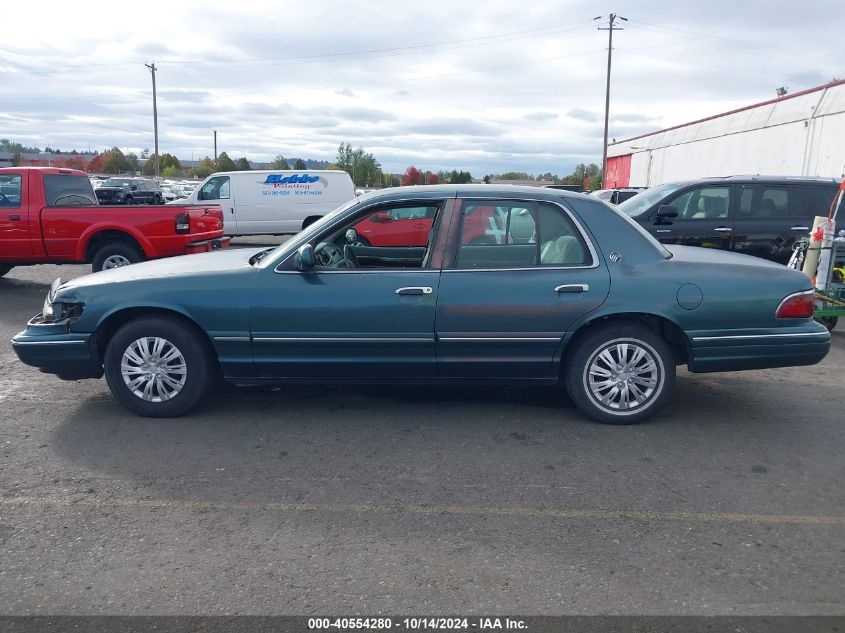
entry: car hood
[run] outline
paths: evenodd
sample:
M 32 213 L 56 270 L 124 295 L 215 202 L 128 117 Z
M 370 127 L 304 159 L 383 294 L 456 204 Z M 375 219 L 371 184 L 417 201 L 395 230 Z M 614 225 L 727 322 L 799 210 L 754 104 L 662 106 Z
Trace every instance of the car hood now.
M 117 283 L 162 279 L 170 277 L 200 276 L 213 275 L 240 270 L 254 269 L 249 263 L 250 258 L 257 253 L 267 249 L 261 248 L 239 249 L 221 250 L 205 253 L 173 257 L 149 261 L 95 273 L 76 278 L 61 285 L 58 292 L 64 294 L 91 287 Z

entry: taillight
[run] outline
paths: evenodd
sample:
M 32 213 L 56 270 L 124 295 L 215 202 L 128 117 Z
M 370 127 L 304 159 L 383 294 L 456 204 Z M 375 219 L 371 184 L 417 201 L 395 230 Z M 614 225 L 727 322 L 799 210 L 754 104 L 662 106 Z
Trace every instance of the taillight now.
M 175 216 L 175 232 L 179 234 L 190 233 L 190 218 L 189 213 L 180 213 Z
M 815 307 L 815 299 L 813 290 L 796 292 L 788 296 L 781 302 L 776 311 L 775 318 L 812 318 Z

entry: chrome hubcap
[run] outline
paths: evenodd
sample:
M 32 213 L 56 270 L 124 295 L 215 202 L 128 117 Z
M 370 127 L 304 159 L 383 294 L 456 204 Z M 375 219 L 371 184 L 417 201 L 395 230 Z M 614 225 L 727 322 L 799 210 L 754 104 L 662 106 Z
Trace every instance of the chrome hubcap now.
M 110 256 L 105 259 L 103 265 L 103 269 L 111 269 L 128 265 L 132 263 L 124 256 L 115 254 Z
M 171 399 L 180 393 L 185 385 L 187 374 L 187 366 L 184 356 L 174 344 L 160 337 L 144 337 L 132 342 L 124 352 L 121 362 L 121 373 L 125 384 L 132 393 L 143 400 L 151 402 L 161 402 Z
M 627 341 L 613 341 L 594 353 L 587 365 L 586 382 L 591 395 L 602 408 L 615 412 L 631 412 L 642 408 L 655 394 L 661 378 L 661 368 L 656 352 L 639 341 L 625 340 Z

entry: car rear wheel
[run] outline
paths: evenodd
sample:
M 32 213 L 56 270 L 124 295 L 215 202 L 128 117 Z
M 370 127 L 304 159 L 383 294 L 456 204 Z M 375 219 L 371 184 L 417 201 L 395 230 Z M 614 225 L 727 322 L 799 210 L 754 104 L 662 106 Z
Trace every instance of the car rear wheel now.
M 92 259 L 92 272 L 97 272 L 104 270 L 121 267 L 142 261 L 143 257 L 139 250 L 134 246 L 125 242 L 118 241 L 105 244 L 96 251 Z
M 2 277 L 6 275 L 13 267 L 14 266 L 8 265 L 4 265 L 0 264 L 0 277 Z
M 130 196 L 129 196 L 124 199 L 124 204 L 129 205 L 135 204 L 134 203 L 134 199 Z
M 213 353 L 202 337 L 193 327 L 174 317 L 157 316 L 137 318 L 122 326 L 109 341 L 104 358 L 105 375 L 111 392 L 122 405 L 136 414 L 148 417 L 173 417 L 185 414 L 196 407 L 207 396 L 215 381 L 215 369 Z
M 675 380 L 675 364 L 673 354 L 667 343 L 657 334 L 646 327 L 631 323 L 617 322 L 598 326 L 575 343 L 565 368 L 564 382 L 569 395 L 575 404 L 583 413 L 600 422 L 611 424 L 634 424 L 650 417 L 662 407 L 670 396 Z

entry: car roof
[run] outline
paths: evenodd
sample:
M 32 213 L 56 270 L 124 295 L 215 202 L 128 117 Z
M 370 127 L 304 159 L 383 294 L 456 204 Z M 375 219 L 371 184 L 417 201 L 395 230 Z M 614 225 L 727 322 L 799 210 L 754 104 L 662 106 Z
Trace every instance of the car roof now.
M 572 198 L 591 199 L 586 194 L 553 188 L 515 185 L 471 184 L 445 184 L 441 185 L 422 185 L 387 188 L 364 194 L 357 199 L 370 201 L 398 199 L 410 197 L 414 198 L 437 197 L 471 197 L 489 198 L 493 197 L 510 198 L 544 199 L 549 200 Z
M 748 174 L 750 175 L 741 175 L 719 176 L 677 181 L 670 184 L 677 184 L 683 186 L 692 185 L 700 183 L 725 182 L 737 183 L 739 182 L 791 184 L 826 184 L 838 186 L 843 180 L 833 177 L 783 176 L 761 175 Z

